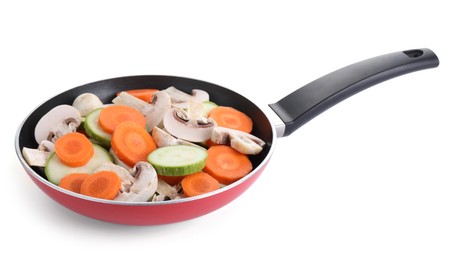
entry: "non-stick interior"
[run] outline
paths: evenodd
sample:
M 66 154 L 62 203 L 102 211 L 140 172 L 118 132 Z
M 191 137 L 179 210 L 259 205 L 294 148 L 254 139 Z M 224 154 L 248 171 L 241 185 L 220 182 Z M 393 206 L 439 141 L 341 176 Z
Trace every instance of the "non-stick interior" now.
M 144 88 L 149 88 L 164 89 L 170 86 L 173 86 L 185 92 L 190 93 L 192 89 L 201 89 L 207 91 L 210 95 L 210 100 L 220 105 L 233 107 L 248 114 L 252 119 L 254 123 L 253 134 L 264 140 L 267 144 L 259 155 L 249 157 L 255 167 L 261 164 L 268 153 L 273 142 L 272 126 L 268 119 L 261 109 L 248 99 L 237 93 L 226 88 L 207 82 L 182 77 L 166 76 L 145 75 L 143 76 L 133 76 L 108 79 L 86 84 L 66 91 L 54 97 L 43 103 L 26 118 L 19 130 L 18 141 L 20 151 L 24 147 L 28 147 L 33 148 L 37 146 L 34 136 L 34 128 L 40 118 L 51 109 L 56 106 L 62 104 L 72 104 L 73 100 L 80 94 L 88 92 L 96 94 L 104 103 L 110 103 L 117 92 L 125 90 Z M 38 167 L 32 167 L 41 177 L 45 178 L 45 174 Z

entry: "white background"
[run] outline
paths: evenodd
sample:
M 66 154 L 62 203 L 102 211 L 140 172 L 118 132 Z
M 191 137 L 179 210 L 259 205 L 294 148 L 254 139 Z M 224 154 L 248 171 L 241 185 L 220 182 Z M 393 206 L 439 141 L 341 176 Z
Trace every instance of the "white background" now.
M 1 108 L 3 119 L 0 136 L 3 147 L 2 164 L 6 166 L 2 172 L 1 255 L 44 257 L 49 259 L 212 259 L 363 259 L 453 259 L 453 165 L 452 82 L 453 63 L 451 28 L 453 19 L 445 1 L 278 1 L 98 1 L 19 1 L 0 3 L 0 60 Z M 235 201 L 212 213 L 196 219 L 170 225 L 141 227 L 110 224 L 80 216 L 54 202 L 36 187 L 21 167 L 14 150 L 14 136 L 21 121 L 43 101 L 67 89 L 101 79 L 138 74 L 163 74 L 190 77 L 215 83 L 239 92 L 262 106 L 275 102 L 299 87 L 327 73 L 356 61 L 391 52 L 427 46 L 436 52 L 441 62 L 439 68 L 417 72 L 386 82 L 360 93 L 329 110 L 287 137 L 277 139 L 275 152 L 267 168 L 254 185 Z

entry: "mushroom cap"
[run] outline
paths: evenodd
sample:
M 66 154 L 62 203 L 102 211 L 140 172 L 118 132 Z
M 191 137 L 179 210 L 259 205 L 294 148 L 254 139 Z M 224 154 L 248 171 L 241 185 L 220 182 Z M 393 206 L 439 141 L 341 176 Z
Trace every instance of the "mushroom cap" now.
M 178 89 L 173 86 L 167 87 L 169 88 L 162 90 L 165 92 L 170 96 L 172 105 L 174 107 L 180 108 L 184 109 L 188 107 L 189 103 L 189 100 L 193 98 L 200 101 L 200 102 L 209 101 L 209 93 L 203 90 L 199 89 L 193 89 L 191 95 L 182 91 Z
M 177 108 L 172 108 L 166 112 L 163 121 L 164 126 L 167 131 L 172 135 L 178 138 L 183 139 L 187 141 L 194 142 L 203 142 L 211 138 L 212 130 L 216 126 L 215 122 L 209 119 L 206 123 L 202 124 L 198 124 L 198 120 L 186 120 L 179 117 L 178 113 L 182 111 L 181 109 Z
M 72 106 L 76 108 L 80 112 L 81 116 L 85 116 L 92 111 L 103 106 L 103 104 L 99 97 L 92 93 L 82 93 L 74 99 Z
M 64 104 L 63 105 L 59 105 L 55 107 L 48 112 L 40 119 L 36 125 L 34 135 L 35 135 L 35 139 L 38 144 L 42 142 L 43 140 L 47 140 L 50 133 L 54 131 L 60 127 L 64 124 L 68 124 L 68 122 L 74 122 L 79 126 L 81 122 L 81 116 L 79 111 L 74 107 L 70 105 Z

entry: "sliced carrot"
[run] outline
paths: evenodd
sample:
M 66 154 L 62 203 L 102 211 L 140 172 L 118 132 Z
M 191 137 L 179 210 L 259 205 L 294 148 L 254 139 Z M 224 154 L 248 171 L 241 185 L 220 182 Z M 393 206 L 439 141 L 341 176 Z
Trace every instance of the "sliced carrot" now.
M 219 106 L 211 110 L 208 117 L 212 119 L 220 126 L 238 130 L 248 133 L 251 133 L 253 125 L 252 119 L 244 113 L 234 108 L 230 107 L 223 106 Z
M 223 184 L 227 185 L 232 183 L 240 179 L 248 174 L 253 168 L 252 164 L 247 155 L 241 153 L 228 146 L 224 145 L 216 145 L 210 147 L 207 151 L 208 154 L 204 171 L 208 173 L 213 177 Z
M 190 197 L 203 194 L 212 191 L 219 189 L 219 182 L 214 178 L 210 175 L 204 172 L 197 172 L 197 173 L 186 175 L 182 181 L 181 186 L 185 196 Z
M 218 144 L 212 141 L 210 140 L 212 139 L 207 139 L 209 140 L 205 141 L 205 146 L 209 148 L 209 147 L 213 146 L 218 145 Z
M 93 145 L 90 141 L 86 136 L 82 134 L 77 132 L 69 133 L 57 139 L 54 146 L 56 154 L 62 163 L 68 166 L 73 167 L 77 167 L 85 165 L 94 155 L 94 149 Z
M 81 185 L 90 174 L 86 173 L 72 173 L 65 176 L 60 180 L 59 187 L 63 188 L 76 193 L 80 193 Z
M 81 194 L 93 197 L 110 200 L 114 199 L 117 195 L 121 187 L 121 179 L 118 174 L 112 171 L 101 171 L 89 175 L 82 184 L 80 191 Z
M 131 121 L 136 123 L 146 128 L 146 120 L 143 114 L 138 110 L 129 106 L 121 105 L 112 105 L 102 109 L 99 115 L 98 122 L 102 129 L 108 133 L 112 134 L 116 127 L 123 122 L 127 121 Z
M 133 167 L 137 162 L 142 161 L 147 161 L 147 156 L 153 151 L 157 148 L 156 144 L 154 140 L 150 134 L 146 131 L 144 127 L 133 122 L 126 121 L 118 125 L 113 133 L 111 141 L 111 147 L 113 151 L 120 160 L 129 166 Z
M 151 103 L 153 99 L 153 95 L 160 90 L 157 89 L 135 89 L 131 90 L 123 91 L 138 98 L 146 102 Z M 118 96 L 121 92 L 119 92 L 115 94 Z
M 180 183 L 185 176 L 186 175 L 178 176 L 170 176 L 158 175 L 158 178 L 164 181 L 168 184 L 172 186 L 174 186 Z

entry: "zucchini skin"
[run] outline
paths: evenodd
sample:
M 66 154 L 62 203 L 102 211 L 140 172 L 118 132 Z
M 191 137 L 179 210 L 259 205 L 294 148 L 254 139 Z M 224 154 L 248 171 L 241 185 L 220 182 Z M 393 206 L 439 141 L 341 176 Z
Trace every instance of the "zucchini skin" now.
M 44 171 L 47 178 L 50 182 L 58 186 L 60 181 L 65 175 L 72 173 L 93 173 L 95 169 L 101 165 L 106 162 L 113 162 L 113 159 L 109 152 L 99 145 L 93 144 L 95 152 L 93 156 L 88 163 L 82 166 L 78 167 L 71 167 L 63 164 L 58 158 L 55 152 L 50 155 L 46 163 Z

